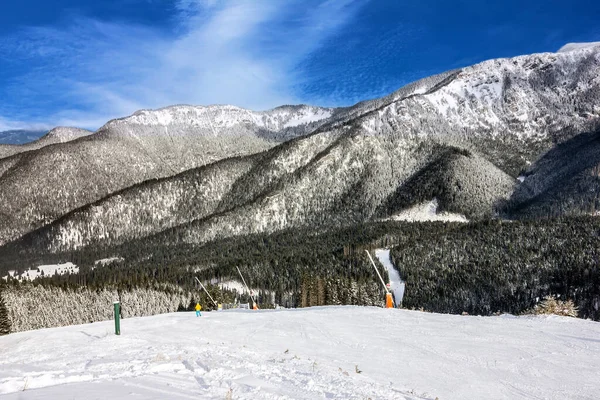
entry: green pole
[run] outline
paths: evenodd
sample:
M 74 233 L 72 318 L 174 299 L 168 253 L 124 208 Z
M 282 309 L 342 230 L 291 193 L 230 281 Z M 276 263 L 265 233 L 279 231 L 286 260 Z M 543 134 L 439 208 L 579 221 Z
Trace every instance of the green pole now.
M 116 335 L 120 335 L 120 303 L 118 302 L 114 302 L 114 306 L 115 326 L 115 333 Z

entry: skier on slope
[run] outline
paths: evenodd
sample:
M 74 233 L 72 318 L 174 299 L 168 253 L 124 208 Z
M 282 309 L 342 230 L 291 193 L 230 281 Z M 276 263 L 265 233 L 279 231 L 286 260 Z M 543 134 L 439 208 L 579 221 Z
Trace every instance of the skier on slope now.
M 200 304 L 198 302 L 195 307 L 196 313 L 196 317 L 197 317 L 201 316 L 201 312 L 200 312 L 202 308 Z

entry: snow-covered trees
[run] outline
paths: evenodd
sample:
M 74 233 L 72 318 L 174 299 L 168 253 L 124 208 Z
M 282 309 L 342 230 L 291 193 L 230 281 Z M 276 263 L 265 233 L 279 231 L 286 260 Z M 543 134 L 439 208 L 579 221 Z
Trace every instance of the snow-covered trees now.
M 5 288 L 0 284 L 0 335 L 5 335 L 11 332 L 11 323 L 6 305 L 4 299 L 4 294 Z
M 12 324 L 12 331 L 48 326 L 87 322 L 112 318 L 112 302 L 120 299 L 124 316 L 139 316 L 181 310 L 198 301 L 207 309 L 213 306 L 207 297 L 194 286 L 194 276 L 213 284 L 209 290 L 217 302 L 234 303 L 234 298 L 243 303 L 250 301 L 248 295 L 219 289 L 217 284 L 238 279 L 236 266 L 240 266 L 262 309 L 278 304 L 290 307 L 351 304 L 383 306 L 384 292 L 363 250 L 391 246 L 393 260 L 406 284 L 403 306 L 439 312 L 479 314 L 486 315 L 497 312 L 521 313 L 535 305 L 536 298 L 559 293 L 563 299 L 572 299 L 584 318 L 600 319 L 600 272 L 598 268 L 600 219 L 587 217 L 536 221 L 489 221 L 469 224 L 424 222 L 420 223 L 394 222 L 355 225 L 346 228 L 319 232 L 308 229 L 294 229 L 275 234 L 250 235 L 220 240 L 199 246 L 182 243 L 176 245 L 136 242 L 118 248 L 124 260 L 90 268 L 98 254 L 80 253 L 80 274 L 44 277 L 33 283 L 16 283 L 11 279 L 2 293 Z
M 513 189 L 514 179 L 555 145 L 597 127 L 600 119 L 598 80 L 600 47 L 559 54 L 543 54 L 491 61 L 417 81 L 383 98 L 336 110 L 305 106 L 287 106 L 257 114 L 231 106 L 213 107 L 176 106 L 154 111 L 144 110 L 124 119 L 112 121 L 90 138 L 34 152 L 25 159 L 0 159 L 0 243 L 46 225 L 25 238 L 21 252 L 69 251 L 86 246 L 110 246 L 157 234 L 164 241 L 173 239 L 164 231 L 178 230 L 171 236 L 189 243 L 203 243 L 219 238 L 302 227 L 327 228 L 373 220 L 397 210 L 397 206 L 438 199 L 441 207 L 475 219 L 496 215 Z M 594 210 L 598 202 L 595 194 L 570 196 L 576 189 L 569 187 L 563 202 L 551 210 Z M 555 172 L 546 170 L 547 174 L 537 174 L 520 186 L 530 190 L 528 181 L 540 183 L 533 190 L 544 194 Z M 581 187 L 598 188 L 594 181 L 580 176 Z M 3 171 L 11 170 L 11 179 L 4 179 Z M 63 169 L 46 167 L 59 163 Z M 566 180 L 554 180 L 559 186 Z
M 160 314 L 178 311 L 181 304 L 189 304 L 193 297 L 196 301 L 201 301 L 205 310 L 213 307 L 205 297 L 196 291 L 183 290 L 172 285 L 153 285 L 153 288 L 133 288 L 129 290 L 120 290 L 110 286 L 100 289 L 92 289 L 85 287 L 76 287 L 45 285 L 30 283 L 23 283 L 5 286 L 0 297 L 0 334 L 50 327 L 72 325 L 113 319 L 113 301 L 120 301 L 123 318 Z
M 535 305 L 533 309 L 529 310 L 527 313 L 538 315 L 556 315 L 572 317 L 578 317 L 578 310 L 573 301 L 571 300 L 562 300 L 554 296 L 546 296 L 540 303 Z
M 496 312 L 521 313 L 533 307 L 538 299 L 550 295 L 561 295 L 562 300 L 573 300 L 583 318 L 600 319 L 600 269 L 598 263 L 600 255 L 600 219 L 596 217 L 582 217 L 534 221 L 489 221 L 465 225 L 457 229 L 439 228 L 420 235 L 408 236 L 392 249 L 393 260 L 406 284 L 403 306 L 410 308 L 423 308 L 430 311 L 448 313 L 490 314 Z

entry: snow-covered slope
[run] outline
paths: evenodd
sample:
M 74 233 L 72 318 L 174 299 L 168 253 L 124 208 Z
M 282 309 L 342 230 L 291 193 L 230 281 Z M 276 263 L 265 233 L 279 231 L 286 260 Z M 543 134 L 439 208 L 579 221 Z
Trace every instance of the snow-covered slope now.
M 232 311 L 204 313 L 199 319 L 190 312 L 121 320 L 121 336 L 115 336 L 112 321 L 92 324 L 19 333 L 0 338 L 0 394 L 5 400 L 58 399 L 68 398 L 119 399 L 390 399 L 594 399 L 600 391 L 597 373 L 600 368 L 600 324 L 582 320 L 557 317 L 468 317 L 374 308 L 339 307 L 268 311 Z
M 61 275 L 67 273 L 78 273 L 79 269 L 77 266 L 70 262 L 62 264 L 46 265 L 41 265 L 31 270 L 26 271 L 19 275 L 14 271 L 9 271 L 8 275 L 14 278 L 28 280 L 34 280 L 39 277 L 42 276 L 50 277 L 56 274 Z M 1 277 L 5 279 L 7 277 Z
M 0 243 L 6 242 L 56 219 L 74 209 L 98 200 L 109 194 L 149 179 L 170 176 L 226 158 L 263 152 L 283 141 L 309 133 L 333 113 L 334 109 L 305 106 L 286 106 L 263 112 L 254 112 L 231 106 L 196 107 L 192 106 L 175 106 L 157 110 L 142 110 L 128 117 L 108 122 L 93 135 L 83 140 L 69 141 L 74 135 L 62 128 L 31 144 L 17 147 L 18 152 L 30 149 L 26 154 L 15 154 L 11 157 L 0 158 Z M 61 144 L 48 146 L 49 142 Z
M 436 221 L 459 222 L 469 222 L 467 218 L 463 215 L 442 211 L 443 212 L 438 212 L 439 204 L 438 200 L 434 198 L 433 200 L 416 205 L 403 210 L 389 217 L 389 220 L 400 221 Z
M 252 123 L 261 128 L 277 131 L 285 127 L 292 127 L 322 120 L 330 117 L 335 109 L 330 109 L 303 105 L 299 106 L 282 106 L 269 111 L 257 112 L 230 105 L 195 106 L 187 105 L 178 105 L 155 110 L 141 110 L 128 117 L 111 121 L 106 127 L 123 124 L 155 125 L 164 126 L 179 124 L 184 124 L 211 131 L 214 126 L 220 128 Z
M 153 111 L 144 110 L 126 118 L 107 123 L 92 137 L 40 150 L 18 160 L 0 160 L 0 245 L 32 232 L 41 250 L 66 251 L 92 243 L 113 244 L 156 233 L 157 228 L 179 230 L 175 240 L 198 244 L 220 237 L 267 232 L 296 227 L 329 227 L 390 217 L 437 197 L 440 211 L 453 212 L 472 220 L 496 216 L 514 190 L 517 176 L 558 143 L 566 142 L 600 124 L 600 46 L 589 46 L 566 52 L 537 54 L 494 60 L 420 80 L 382 98 L 342 109 L 329 109 L 306 106 L 285 106 L 261 113 L 230 106 L 175 106 Z M 261 159 L 246 160 L 249 170 L 228 176 L 233 179 L 210 179 L 210 191 L 202 189 L 202 193 L 218 192 L 219 205 L 189 202 L 184 196 L 193 180 L 181 184 L 178 173 L 226 158 L 264 152 Z M 114 205 L 128 209 L 131 215 L 114 224 L 95 210 L 93 203 L 101 199 L 108 216 L 120 213 Z M 157 185 L 139 184 L 157 177 L 172 177 Z M 118 197 L 124 188 L 133 186 L 125 203 Z M 144 229 L 136 232 L 131 229 L 139 220 L 146 220 Z M 204 212 L 177 214 L 181 204 L 185 210 L 197 208 Z M 160 224 L 147 216 L 158 215 Z M 173 184 L 178 191 L 164 190 Z
M 36 140 L 22 144 L 6 145 L 0 145 L 0 159 L 24 152 L 34 150 L 36 150 L 49 145 L 59 143 L 63 143 L 90 135 L 94 132 L 82 129 L 70 127 L 56 127 L 40 138 Z
M 401 306 L 403 298 L 405 289 L 405 282 L 402 280 L 398 271 L 394 266 L 391 260 L 390 253 L 390 249 L 376 249 L 375 254 L 380 263 L 384 266 L 388 273 L 390 286 L 389 290 L 393 293 L 395 302 L 397 306 Z
M 98 131 L 108 131 L 110 135 L 129 135 L 147 137 L 156 133 L 152 128 L 158 128 L 160 136 L 216 137 L 231 136 L 257 136 L 268 140 L 279 141 L 303 135 L 313 130 L 333 115 L 336 109 L 303 105 L 291 106 L 283 106 L 267 111 L 257 112 L 230 105 L 193 106 L 189 105 L 177 105 L 155 110 L 141 110 L 128 117 L 112 120 Z
M 578 43 L 569 43 L 565 45 L 558 50 L 558 52 L 566 52 L 587 48 L 593 47 L 600 46 L 600 42 L 582 42 Z

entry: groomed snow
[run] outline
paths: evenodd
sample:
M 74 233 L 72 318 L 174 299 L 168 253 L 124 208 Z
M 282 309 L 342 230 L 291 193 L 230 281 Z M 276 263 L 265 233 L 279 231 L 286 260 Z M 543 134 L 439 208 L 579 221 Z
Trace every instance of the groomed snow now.
M 291 310 L 210 312 L 197 319 L 193 313 L 179 313 L 121 320 L 121 336 L 115 336 L 112 321 L 12 334 L 0 338 L 0 392 L 4 399 L 190 399 L 433 399 L 596 399 L 600 391 L 600 323 L 561 317 L 480 317 L 434 314 L 402 310 L 347 306 Z
M 380 263 L 385 267 L 388 272 L 390 283 L 390 291 L 394 294 L 394 298 L 397 305 L 401 305 L 403 299 L 405 288 L 405 283 L 401 278 L 399 273 L 392 263 L 390 255 L 390 249 L 376 249 L 375 254 Z

